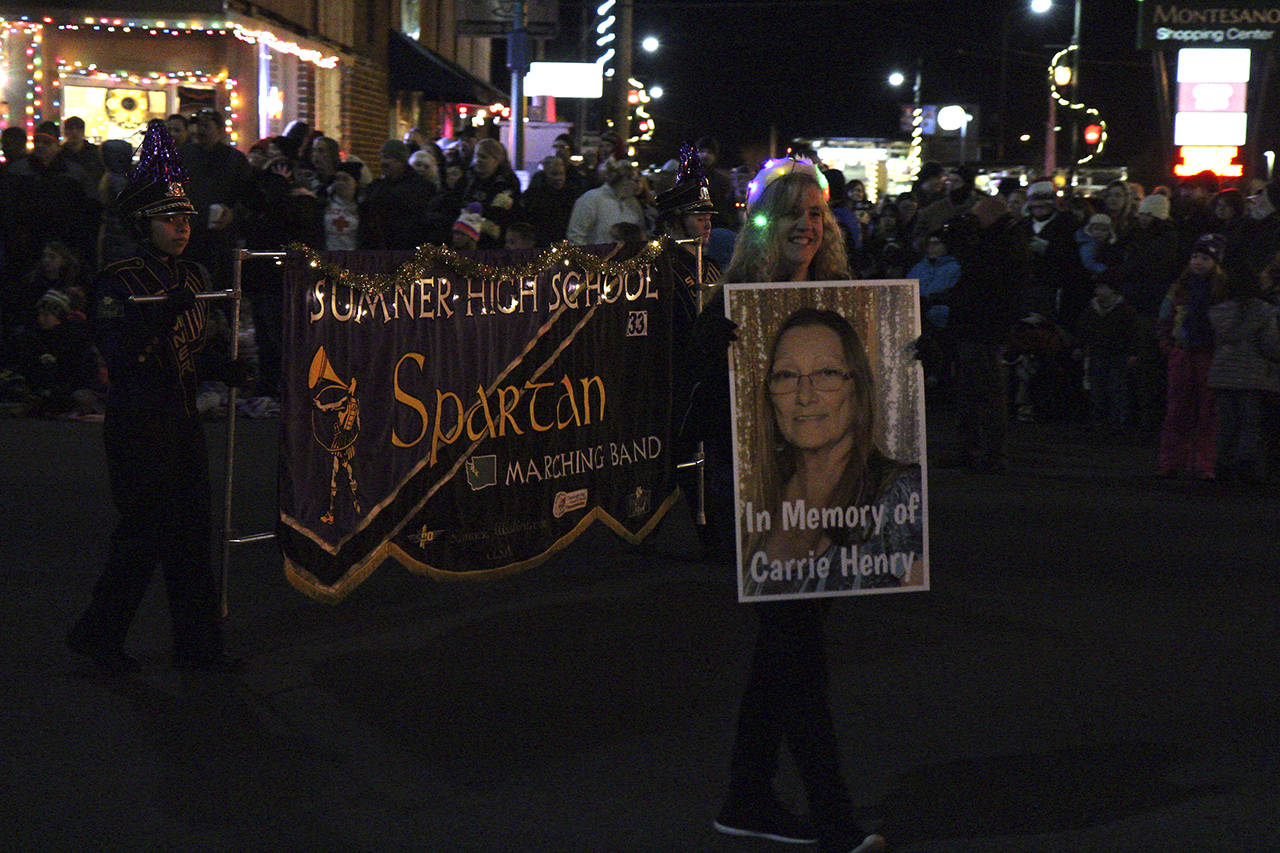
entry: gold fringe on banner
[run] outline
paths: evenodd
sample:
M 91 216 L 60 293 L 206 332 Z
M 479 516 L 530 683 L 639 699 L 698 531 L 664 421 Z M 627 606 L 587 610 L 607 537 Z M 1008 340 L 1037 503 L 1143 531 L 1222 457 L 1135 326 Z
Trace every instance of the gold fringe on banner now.
M 613 261 L 566 242 L 559 243 L 545 250 L 528 263 L 517 266 L 492 266 L 464 257 L 447 247 L 425 243 L 416 249 L 413 257 L 389 274 L 366 274 L 354 273 L 336 264 L 323 262 L 320 252 L 304 244 L 295 242 L 286 247 L 289 252 L 301 255 L 308 265 L 331 281 L 371 294 L 385 293 L 399 286 L 404 287 L 444 269 L 461 277 L 474 279 L 523 277 L 536 275 L 558 265 L 570 266 L 607 276 L 629 273 L 652 264 L 672 241 L 665 236 L 648 242 L 640 252 L 625 261 Z

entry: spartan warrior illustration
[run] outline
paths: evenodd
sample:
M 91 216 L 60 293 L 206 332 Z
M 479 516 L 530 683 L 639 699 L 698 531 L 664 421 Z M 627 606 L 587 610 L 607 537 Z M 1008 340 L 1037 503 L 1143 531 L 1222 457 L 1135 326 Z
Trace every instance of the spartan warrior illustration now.
M 360 406 L 356 391 L 357 379 L 353 376 L 349 383 L 343 382 L 331 366 L 324 350 L 321 346 L 312 360 L 309 387 L 314 390 L 313 437 L 333 458 L 329 491 L 330 495 L 328 510 L 320 518 L 321 523 L 332 524 L 340 469 L 345 471 L 350 490 L 353 509 L 358 514 L 362 513 L 358 497 L 358 484 L 351 462 L 355 452 L 354 446 L 360 432 Z

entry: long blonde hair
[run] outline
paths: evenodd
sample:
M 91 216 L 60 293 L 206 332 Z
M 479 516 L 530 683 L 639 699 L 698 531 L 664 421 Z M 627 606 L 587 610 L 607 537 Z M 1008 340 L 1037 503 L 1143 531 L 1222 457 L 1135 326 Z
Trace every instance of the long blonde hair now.
M 783 216 L 790 212 L 810 186 L 822 188 L 814 176 L 805 172 L 793 172 L 777 179 L 767 186 L 755 204 L 749 206 L 746 213 L 746 223 L 738 238 L 734 252 L 722 280 L 726 282 L 770 282 L 783 280 L 785 276 L 782 266 L 782 251 L 787 235 L 777 226 Z M 822 241 L 810 265 L 810 280 L 819 281 L 847 279 L 851 277 L 842 231 L 825 201 L 822 208 L 823 230 Z

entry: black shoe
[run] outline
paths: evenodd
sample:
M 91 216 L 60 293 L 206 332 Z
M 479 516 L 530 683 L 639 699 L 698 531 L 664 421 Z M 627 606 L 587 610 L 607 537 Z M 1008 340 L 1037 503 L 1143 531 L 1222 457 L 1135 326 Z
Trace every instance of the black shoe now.
M 74 626 L 67 634 L 65 640 L 67 645 L 73 652 L 89 657 L 95 665 L 112 674 L 125 674 L 139 671 L 141 666 L 138 660 L 126 654 L 120 648 L 107 646 L 91 638 Z
M 713 823 L 713 827 L 721 833 L 741 837 L 752 837 L 793 844 L 812 844 L 817 842 L 818 834 L 806 821 L 787 810 L 773 797 L 730 799 Z
M 242 670 L 245 665 L 245 659 L 238 657 L 229 656 L 223 653 L 201 653 L 197 654 L 175 653 L 172 660 L 172 668 L 179 670 L 188 670 L 215 673 L 233 673 Z

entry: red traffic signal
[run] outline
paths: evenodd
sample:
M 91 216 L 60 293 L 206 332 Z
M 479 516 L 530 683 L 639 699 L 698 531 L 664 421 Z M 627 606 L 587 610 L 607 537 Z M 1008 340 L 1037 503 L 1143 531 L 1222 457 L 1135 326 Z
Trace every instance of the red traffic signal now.
M 1088 124 L 1083 131 L 1083 139 L 1085 143 L 1091 146 L 1095 146 L 1100 142 L 1102 135 L 1102 127 L 1098 124 Z

